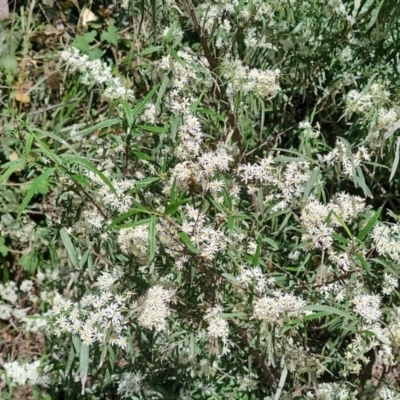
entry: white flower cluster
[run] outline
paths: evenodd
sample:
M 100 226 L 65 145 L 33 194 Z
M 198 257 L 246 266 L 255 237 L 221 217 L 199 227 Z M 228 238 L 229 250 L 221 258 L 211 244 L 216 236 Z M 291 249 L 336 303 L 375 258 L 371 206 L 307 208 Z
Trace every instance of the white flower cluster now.
M 357 392 L 353 390 L 345 384 L 337 383 L 325 383 L 318 385 L 318 391 L 317 389 L 318 399 L 321 400 L 357 400 L 356 394 Z
M 227 354 L 229 351 L 229 342 L 228 338 L 229 334 L 229 326 L 227 321 L 219 316 L 223 311 L 221 306 L 218 305 L 210 309 L 209 309 L 204 317 L 208 324 L 207 331 L 209 336 L 211 340 L 221 339 L 223 344 L 222 354 Z
M 23 280 L 19 288 L 14 281 L 10 281 L 4 284 L 0 283 L 0 320 L 9 320 L 12 318 L 19 320 L 24 320 L 30 307 L 24 307 L 24 303 L 22 299 L 28 300 L 32 303 L 37 303 L 38 299 L 33 291 L 34 285 L 31 280 Z
M 250 69 L 249 67 L 243 65 L 241 60 L 236 60 L 232 61 L 228 60 L 224 62 L 224 78 L 231 81 L 229 82 L 227 92 L 231 99 L 237 93 L 249 94 L 249 93 L 257 95 L 264 99 L 272 99 L 280 91 L 279 80 L 280 69 L 263 71 L 255 68 Z
M 347 107 L 353 112 L 361 114 L 365 114 L 369 112 L 373 106 L 382 106 L 388 103 L 390 96 L 390 92 L 385 88 L 386 84 L 381 82 L 375 82 L 369 88 L 368 92 L 360 92 L 356 90 L 352 90 L 348 93 L 346 101 L 347 103 Z
M 133 202 L 133 197 L 125 192 L 135 187 L 135 181 L 131 179 L 118 180 L 113 178 L 112 183 L 115 190 L 115 194 L 111 189 L 99 176 L 91 171 L 87 171 L 87 176 L 96 187 L 96 201 L 104 210 L 116 211 L 120 215 L 130 210 Z M 104 242 L 108 237 L 108 232 L 103 229 L 109 225 L 111 221 L 106 220 L 96 207 L 92 206 L 82 211 L 82 217 L 71 227 L 67 229 L 68 233 L 77 235 L 81 235 L 86 238 L 90 235 L 99 234 L 99 238 Z M 110 175 L 106 170 L 102 170 L 105 176 Z
M 345 176 L 351 177 L 354 171 L 354 168 L 362 165 L 362 162 L 366 161 L 370 161 L 371 157 L 367 150 L 364 146 L 360 146 L 356 153 L 352 154 L 347 150 L 344 144 L 341 140 L 337 140 L 336 144 L 334 149 L 323 157 L 323 161 L 329 165 L 333 165 L 334 163 L 341 162 L 343 166 L 343 172 Z
M 214 151 L 204 153 L 198 158 L 197 162 L 187 161 L 177 164 L 171 171 L 171 176 L 163 191 L 165 194 L 169 194 L 173 184 L 175 182 L 176 187 L 182 190 L 189 190 L 196 185 L 204 191 L 209 191 L 215 196 L 220 195 L 225 185 L 224 181 L 215 176 L 221 172 L 225 172 L 230 169 L 229 165 L 233 159 L 226 148 L 224 146 L 220 146 Z M 218 196 L 217 201 L 223 201 Z
M 357 196 L 352 196 L 343 192 L 336 195 L 328 204 L 324 205 L 312 196 L 310 196 L 301 212 L 300 220 L 302 225 L 306 232 L 302 236 L 302 241 L 309 241 L 314 248 L 318 248 L 329 249 L 333 242 L 332 234 L 333 228 L 341 226 L 337 218 L 331 213 L 334 212 L 346 223 L 350 223 L 358 217 L 365 208 L 365 200 Z M 326 218 L 331 214 L 329 221 Z
M 205 2 L 200 5 L 199 9 L 202 10 L 203 14 L 201 18 L 201 23 L 204 30 L 209 34 L 210 34 L 215 27 L 219 27 L 223 26 L 222 17 L 225 11 L 230 14 L 233 14 L 235 10 L 234 8 L 235 2 L 223 0 L 223 1 L 216 3 Z
M 187 213 L 187 219 L 181 225 L 181 230 L 188 234 L 196 248 L 200 251 L 200 255 L 204 260 L 209 261 L 213 260 L 215 256 L 218 252 L 226 250 L 227 246 L 227 239 L 223 231 L 217 230 L 210 226 L 205 226 L 206 216 L 200 211 L 188 205 L 184 207 Z
M 140 120 L 151 124 L 155 124 L 157 114 L 156 105 L 152 103 L 147 103 L 142 114 L 140 116 Z
M 251 30 L 249 31 L 248 31 L 244 40 L 244 44 L 250 49 L 263 48 L 271 49 L 277 52 L 277 48 L 271 43 L 271 39 L 266 35 L 261 35 L 257 34 L 255 30 Z
M 374 143 L 380 136 L 381 131 L 389 128 L 399 118 L 398 113 L 394 107 L 390 107 L 390 92 L 386 88 L 387 83 L 383 82 L 374 82 L 367 91 L 361 93 L 355 90 L 350 91 L 347 96 L 346 103 L 349 112 L 354 112 L 360 115 L 361 119 L 361 123 L 371 126 L 371 129 L 366 139 L 371 147 L 376 147 L 378 143 Z M 372 126 L 370 125 L 371 120 L 374 114 L 377 115 L 377 119 Z
M 398 115 L 397 111 L 393 108 L 387 109 L 389 108 L 380 108 L 378 111 L 378 119 L 377 126 L 376 124 L 375 128 L 377 131 L 385 129 L 387 129 L 394 123 L 398 120 Z
M 382 314 L 380 310 L 381 299 L 379 295 L 375 295 L 359 294 L 353 300 L 354 307 L 354 311 L 360 315 L 364 320 L 368 324 L 372 324 L 380 319 Z
M 97 191 L 97 195 L 96 200 L 100 202 L 103 205 L 122 214 L 130 210 L 133 200 L 132 196 L 126 193 L 129 189 L 130 190 L 135 187 L 135 180 L 129 179 L 120 180 L 116 179 L 112 179 L 112 185 L 115 189 L 115 193 L 111 191 L 111 189 L 98 175 L 91 171 L 87 171 L 87 175 L 90 180 L 99 187 Z M 108 174 L 106 170 L 102 170 L 103 174 L 108 177 Z
M 178 136 L 179 140 L 179 144 L 176 148 L 175 153 L 178 158 L 182 160 L 190 159 L 196 157 L 200 154 L 203 134 L 202 133 L 201 126 L 198 118 L 188 113 L 185 117 L 184 124 L 180 127 Z
M 89 60 L 88 56 L 81 53 L 77 48 L 73 48 L 62 51 L 61 57 L 66 63 L 71 73 L 78 72 L 82 74 L 82 84 L 90 86 L 95 84 L 102 85 L 107 85 L 107 88 L 103 91 L 103 98 L 109 101 L 120 100 L 128 100 L 133 98 L 133 91 L 129 89 L 126 89 L 119 78 L 113 77 L 111 68 L 100 60 Z
M 380 400 L 398 400 L 400 397 L 400 393 L 394 389 L 392 389 L 386 386 L 381 386 L 378 390 L 378 392 Z
M 171 290 L 168 290 L 159 285 L 156 285 L 149 289 L 142 305 L 142 310 L 138 319 L 139 323 L 144 327 L 150 329 L 154 329 L 157 331 L 165 331 L 167 327 L 166 319 L 170 312 L 167 304 L 173 299 L 175 292 Z
M 203 60 L 198 59 L 195 55 L 191 55 L 189 51 L 178 51 L 177 54 L 180 60 L 178 60 L 170 55 L 164 56 L 158 64 L 158 66 L 163 75 L 168 75 L 172 76 L 172 90 L 169 91 L 169 98 L 166 105 L 174 114 L 185 114 L 189 112 L 190 107 L 196 100 L 193 96 L 196 91 L 200 92 L 211 85 L 213 81 L 210 71 L 207 67 L 208 63 L 205 59 Z
M 182 209 L 185 213 L 186 217 L 180 225 L 174 225 L 162 219 L 157 226 L 157 232 L 158 238 L 163 247 L 165 252 L 175 259 L 175 267 L 181 271 L 189 258 L 185 255 L 181 255 L 186 252 L 186 248 L 179 237 L 178 232 L 180 230 L 186 233 L 189 237 L 194 246 L 198 249 L 200 256 L 206 261 L 212 261 L 218 252 L 222 252 L 226 250 L 230 240 L 225 235 L 223 231 L 213 228 L 210 220 L 206 219 L 205 214 L 189 205 L 187 205 Z
M 352 342 L 348 344 L 345 353 L 346 365 L 343 371 L 343 375 L 346 376 L 350 373 L 351 374 L 359 375 L 370 361 L 366 353 L 371 350 L 381 345 L 381 349 L 387 345 L 377 342 L 376 336 L 377 337 L 382 337 L 381 332 L 382 331 L 378 324 L 372 325 L 363 325 L 361 329 L 370 331 L 375 333 L 376 337 L 374 337 L 373 335 L 365 337 L 361 332 L 357 332 L 352 339 Z M 377 359 L 387 365 L 382 358 L 378 356 Z M 385 342 L 388 339 L 384 338 Z
M 258 381 L 257 376 L 256 374 L 252 373 L 249 374 L 244 376 L 238 376 L 236 379 L 238 386 L 238 391 L 242 391 L 245 392 L 250 391 L 257 390 Z
M 83 344 L 90 345 L 94 343 L 117 345 L 124 350 L 127 346 L 127 338 L 122 334 L 123 328 L 122 324 L 123 320 L 122 310 L 127 300 L 125 296 L 115 292 L 112 287 L 116 281 L 116 277 L 107 272 L 103 272 L 96 281 L 96 285 L 101 291 L 97 294 L 93 294 L 85 295 L 78 304 L 74 304 L 69 300 L 60 300 L 55 303 L 51 311 L 55 322 L 52 332 L 55 336 L 59 337 L 63 333 L 68 333 L 79 335 Z
M 5 363 L 2 367 L 4 369 L 4 373 L 0 375 L 2 380 L 9 379 L 12 387 L 18 386 L 22 386 L 27 384 L 32 385 L 37 385 L 46 386 L 49 382 L 49 377 L 44 374 L 40 373 L 40 360 L 29 363 L 21 363 L 17 361 L 9 362 Z
M 275 199 L 279 201 L 272 209 L 273 212 L 286 208 L 292 202 L 298 201 L 303 195 L 306 184 L 310 178 L 311 174 L 309 163 L 301 161 L 297 162 L 291 162 L 277 166 L 271 154 L 267 157 L 262 159 L 257 163 L 241 165 L 238 171 L 238 175 L 244 183 L 255 180 L 260 182 L 263 187 L 269 185 L 280 190 L 271 197 L 266 198 L 266 202 L 269 203 Z
M 165 27 L 162 34 L 163 38 L 167 38 L 170 34 L 170 38 L 173 42 L 176 39 L 182 38 L 184 34 L 184 33 L 181 28 L 182 27 L 176 26 L 171 27 L 170 25 L 166 26 Z M 172 33 L 171 29 L 174 29 Z
M 140 393 L 142 386 L 142 382 L 145 376 L 140 373 L 123 373 L 120 377 L 118 388 L 118 394 L 124 398 L 132 398 L 136 394 Z
M 400 262 L 400 224 L 390 225 L 376 224 L 373 229 L 371 236 L 373 240 L 376 250 L 380 256 L 387 256 L 391 259 L 396 262 Z
M 146 264 L 148 256 L 148 247 L 149 233 L 147 225 L 138 225 L 140 226 L 125 228 L 120 230 L 118 234 L 117 241 L 122 252 L 126 254 L 133 254 L 137 259 L 140 264 Z
M 7 301 L 12 304 L 16 303 L 18 299 L 17 291 L 18 291 L 16 284 L 14 281 L 10 281 L 4 284 L 0 283 L 0 295 L 3 300 Z
M 301 314 L 308 313 L 305 311 L 300 311 L 300 308 L 306 305 L 306 302 L 298 296 L 293 295 L 289 293 L 283 293 L 279 291 L 275 291 L 272 297 L 264 297 L 257 300 L 254 305 L 253 317 L 252 318 L 261 320 L 270 323 L 281 324 L 284 316 L 293 317 L 299 316 Z
M 43 330 L 48 328 L 48 318 L 49 313 L 45 313 L 43 314 L 36 314 L 27 316 L 21 319 L 21 322 L 25 323 L 24 324 L 24 329 L 26 332 L 30 332 L 35 333 Z
M 378 356 L 376 360 L 389 367 L 390 366 L 397 365 L 397 356 L 396 358 L 397 350 L 400 345 L 400 307 L 394 307 L 390 314 L 388 322 L 386 327 L 382 328 L 379 324 L 375 324 L 372 326 L 367 326 L 365 329 L 375 333 L 376 337 L 379 341 L 375 346 L 380 346 L 377 354 Z M 363 340 L 365 343 L 365 338 Z
M 386 295 L 390 295 L 398 286 L 398 277 L 392 274 L 385 272 L 384 275 L 384 279 L 382 289 L 382 293 Z
M 347 252 L 342 252 L 338 253 L 331 249 L 329 249 L 329 260 L 334 264 L 341 270 L 346 272 L 350 270 L 354 263 L 354 258 L 352 255 Z
M 313 128 L 310 122 L 308 121 L 303 121 L 299 123 L 299 127 L 302 131 L 302 134 L 304 138 L 309 139 L 313 139 L 318 138 L 321 134 L 320 130 L 318 125 L 317 128 Z
M 255 289 L 262 294 L 267 287 L 271 288 L 275 286 L 275 279 L 272 277 L 267 277 L 263 272 L 260 267 L 258 267 L 247 269 L 242 267 L 240 270 L 240 273 L 237 279 L 238 284 L 244 288 L 248 288 L 249 286 L 254 284 Z
M 275 357 L 283 359 L 288 371 L 292 372 L 296 372 L 300 374 L 307 374 L 313 371 L 317 377 L 321 375 L 325 372 L 325 368 L 315 355 L 305 349 L 302 343 L 294 340 L 293 336 L 284 336 L 274 337 Z

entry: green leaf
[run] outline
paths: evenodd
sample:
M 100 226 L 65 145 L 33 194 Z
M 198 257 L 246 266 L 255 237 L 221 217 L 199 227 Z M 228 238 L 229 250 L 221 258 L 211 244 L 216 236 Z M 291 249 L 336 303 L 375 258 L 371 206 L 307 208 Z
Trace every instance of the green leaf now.
M 111 190 L 115 195 L 116 193 L 115 189 L 113 186 L 111 182 L 105 175 L 86 159 L 81 157 L 72 157 L 68 155 L 66 155 L 62 158 L 67 162 L 80 164 L 84 166 L 93 172 L 100 177 L 100 178 Z
M 356 176 L 356 183 L 358 183 L 362 189 L 366 197 L 373 198 L 372 194 L 370 190 L 366 184 L 365 180 L 364 175 L 361 168 L 358 165 L 355 169 L 357 173 Z
M 62 163 L 60 158 L 50 150 L 44 142 L 36 135 L 32 132 L 31 133 L 37 143 L 44 154 L 49 158 L 56 164 L 61 165 Z
M 86 33 L 82 36 L 77 36 L 72 44 L 72 46 L 85 53 L 87 53 L 91 50 L 89 45 L 93 42 L 95 37 L 96 37 L 97 33 L 95 30 Z
M 54 173 L 55 169 L 56 168 L 47 168 L 41 175 L 34 179 L 31 183 L 31 185 L 20 206 L 18 210 L 17 217 L 17 219 L 19 219 L 22 213 L 26 208 L 32 198 L 38 191 L 42 184 L 43 183 Z
M 100 122 L 82 130 L 78 131 L 72 138 L 76 138 L 77 137 L 82 136 L 93 133 L 93 132 L 102 130 L 102 129 L 110 127 L 117 125 L 121 125 L 122 122 L 121 119 L 111 119 L 104 121 Z M 63 129 L 60 131 L 64 131 L 64 127 Z
M 390 182 L 393 178 L 397 169 L 399 161 L 400 142 L 400 137 L 398 137 L 396 143 L 395 157 L 393 162 L 390 176 L 389 181 Z
M 267 242 L 273 249 L 274 250 L 279 250 L 279 246 L 277 245 L 275 241 L 268 237 L 263 237 L 263 241 Z
M 351 320 L 353 319 L 352 315 L 344 311 L 330 306 L 320 305 L 307 305 L 302 307 L 298 310 L 305 310 L 318 311 L 325 312 L 328 314 L 326 315 L 331 315 L 335 314 Z
M 153 261 L 155 256 L 156 250 L 156 217 L 157 216 L 153 215 L 150 217 L 149 230 L 149 239 L 148 237 L 149 243 L 149 266 Z
M 116 46 L 118 45 L 119 36 L 117 28 L 113 25 L 110 25 L 107 30 L 108 31 L 102 32 L 102 33 L 100 37 L 101 41 L 105 41 Z
M 279 382 L 278 387 L 275 394 L 274 399 L 275 400 L 279 400 L 280 397 L 285 384 L 288 373 L 288 370 L 284 362 L 283 363 L 283 368 Z
M 1 175 L 0 176 L 0 184 L 16 171 L 22 168 L 25 164 L 25 160 L 24 160 L 20 158 L 14 161 L 11 161 L 6 163 L 2 165 L 3 168 L 7 168 L 5 172 Z
M 73 266 L 77 269 L 79 268 L 79 262 L 76 251 L 68 234 L 64 227 L 60 231 L 60 235 L 63 243 L 67 251 L 69 257 Z
M 261 251 L 262 243 L 262 237 L 260 234 L 257 241 L 257 248 L 255 254 L 253 258 L 252 265 L 254 266 L 258 266 L 259 264 L 259 260 Z
M 173 215 L 178 209 L 181 205 L 186 203 L 191 199 L 183 199 L 168 205 L 165 209 L 164 215 Z
M 78 183 L 84 187 L 90 187 L 90 183 L 88 179 L 88 178 L 81 174 L 74 174 L 70 176 L 74 181 Z
M 18 62 L 15 56 L 10 54 L 6 55 L 4 55 L 0 57 L 0 70 L 2 70 L 7 73 L 11 74 L 15 74 L 18 70 Z
M 112 222 L 107 228 L 107 230 L 109 230 L 115 228 L 119 223 L 132 216 L 141 213 L 153 214 L 154 213 L 143 206 L 138 207 L 134 208 L 127 212 L 121 215 L 114 220 Z
M 231 274 L 229 273 L 222 273 L 223 278 L 224 277 L 231 282 L 235 284 L 237 283 L 237 278 Z
M 349 229 L 344 221 L 336 212 L 332 211 L 332 214 L 337 220 L 344 229 L 350 238 L 352 238 L 352 235 Z
M 138 103 L 132 111 L 132 115 L 135 117 L 137 117 L 141 111 L 145 108 L 146 104 L 150 101 L 151 98 L 157 90 L 159 85 L 157 83 L 152 89 L 143 99 L 140 103 Z
M 4 256 L 2 257 L 6 256 L 9 251 L 9 249 L 6 245 L 5 247 L 5 238 L 1 236 L 0 237 L 0 253 Z
M 146 178 L 142 180 L 136 182 L 134 186 L 128 193 L 133 193 L 150 185 L 153 183 L 160 181 L 161 179 L 157 177 L 149 177 L 151 178 Z
M 155 52 L 161 51 L 163 48 L 163 46 L 153 46 L 148 48 L 147 48 L 141 51 L 138 55 L 141 56 L 147 55 L 152 53 Z
M 164 133 L 166 132 L 166 128 L 165 127 L 161 127 L 148 125 L 137 125 L 137 128 L 145 130 L 150 132 L 159 133 Z
M 61 143 L 70 150 L 73 154 L 78 155 L 80 154 L 78 153 L 77 153 L 73 146 L 70 145 L 67 141 L 63 139 L 59 136 L 51 132 L 48 132 L 38 128 L 32 125 L 28 125 L 28 127 L 31 132 L 34 131 L 38 133 L 51 138 Z
M 367 32 L 372 28 L 376 21 L 379 15 L 380 10 L 386 0 L 382 0 L 377 8 L 374 9 L 371 14 L 371 18 L 365 31 L 366 32 Z
M 189 237 L 185 232 L 181 231 L 180 233 L 179 231 L 179 236 L 185 245 L 192 253 L 197 254 L 198 252 L 198 251 L 191 241 Z
M 66 366 L 65 372 L 68 374 L 71 368 L 73 361 L 75 357 L 74 345 L 73 347 L 71 344 L 68 360 Z
M 306 201 L 308 198 L 314 186 L 314 184 L 317 180 L 320 174 L 320 172 L 319 168 L 315 168 L 313 172 L 306 185 L 303 196 L 302 201 Z
M 152 158 L 150 157 L 146 154 L 142 152 L 138 151 L 134 151 L 133 154 L 135 154 L 138 159 L 141 159 L 147 161 L 152 161 Z
M 375 225 L 378 220 L 380 215 L 382 211 L 384 206 L 381 206 L 374 214 L 372 217 L 365 226 L 359 233 L 357 237 L 359 239 L 358 240 L 362 241 L 371 231 Z
M 85 345 L 86 344 L 81 344 L 80 351 L 80 359 L 79 374 L 81 381 L 82 387 L 81 394 L 84 395 L 85 393 L 85 386 L 88 374 L 89 360 L 89 346 Z
M 333 232 L 332 235 L 333 238 L 337 241 L 344 244 L 344 245 L 348 245 L 349 244 L 348 240 L 341 235 L 335 232 Z

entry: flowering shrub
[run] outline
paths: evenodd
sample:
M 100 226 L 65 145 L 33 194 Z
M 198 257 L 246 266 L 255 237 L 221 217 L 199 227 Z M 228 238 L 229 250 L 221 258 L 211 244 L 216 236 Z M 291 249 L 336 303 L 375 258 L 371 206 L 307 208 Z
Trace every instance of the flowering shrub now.
M 37 392 L 65 398 L 189 399 L 354 399 L 371 395 L 386 400 L 400 397 L 397 380 L 400 338 L 400 316 L 398 282 L 400 251 L 400 224 L 395 201 L 387 195 L 389 188 L 397 195 L 395 174 L 399 158 L 397 93 L 394 84 L 398 72 L 397 57 L 386 56 L 399 34 L 398 25 L 375 1 L 281 1 L 203 2 L 197 5 L 188 0 L 152 3 L 155 23 L 150 38 L 144 35 L 150 24 L 139 5 L 120 4 L 120 17 L 133 18 L 139 32 L 137 39 L 145 48 L 137 56 L 151 55 L 150 61 L 141 65 L 131 87 L 108 64 L 71 46 L 61 54 L 68 80 L 72 76 L 84 85 L 79 90 L 100 90 L 99 106 L 107 102 L 108 116 L 97 122 L 78 120 L 57 134 L 39 129 L 28 122 L 22 128 L 21 157 L 2 166 L 1 183 L 20 170 L 32 181 L 15 212 L 1 219 L 1 254 L 27 241 L 11 225 L 26 217 L 37 192 L 46 195 L 45 220 L 29 227 L 30 248 L 21 259 L 23 279 L 13 270 L 0 286 L 0 318 L 25 334 L 46 334 L 40 359 L 3 362 L 1 378 L 9 399 L 16 386 L 35 385 Z

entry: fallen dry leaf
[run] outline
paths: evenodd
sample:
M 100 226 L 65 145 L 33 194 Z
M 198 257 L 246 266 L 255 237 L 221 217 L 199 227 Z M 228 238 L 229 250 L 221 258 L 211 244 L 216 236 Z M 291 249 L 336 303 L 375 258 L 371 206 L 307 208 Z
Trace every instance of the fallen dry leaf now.
M 21 91 L 17 91 L 15 94 L 15 100 L 21 103 L 26 104 L 30 103 L 31 98 L 30 97 L 28 94 Z
M 85 7 L 82 11 L 81 16 L 81 20 L 80 20 L 82 28 L 83 27 L 87 27 L 88 23 L 94 21 L 96 21 L 98 18 L 90 9 L 86 8 Z

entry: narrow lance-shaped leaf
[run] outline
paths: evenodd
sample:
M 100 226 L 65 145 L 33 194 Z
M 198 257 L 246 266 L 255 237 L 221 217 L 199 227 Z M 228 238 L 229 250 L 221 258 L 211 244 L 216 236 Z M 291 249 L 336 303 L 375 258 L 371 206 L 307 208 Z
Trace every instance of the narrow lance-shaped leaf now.
M 83 166 L 84 166 L 100 177 L 101 180 L 111 189 L 113 193 L 116 193 L 115 189 L 112 184 L 110 180 L 96 167 L 87 160 L 84 158 L 80 157 L 76 157 L 66 156 L 67 157 L 62 157 L 64 158 L 66 162 L 81 164 Z
M 310 194 L 313 188 L 315 183 L 317 180 L 319 176 L 320 172 L 319 168 L 315 168 L 313 172 L 306 185 L 303 196 L 303 201 L 306 201 Z
M 359 233 L 357 237 L 361 242 L 367 235 L 368 235 L 375 225 L 383 209 L 383 206 L 381 206 L 374 214 L 372 217 L 364 227 Z
M 331 315 L 334 314 L 338 315 L 351 320 L 353 319 L 352 315 L 344 311 L 330 306 L 320 305 L 307 305 L 302 307 L 298 310 L 304 310 L 319 311 L 326 312 Z
M 280 397 L 284 386 L 285 384 L 288 373 L 288 370 L 284 362 L 283 364 L 283 368 L 278 386 L 274 399 L 275 400 L 279 400 Z
M 150 217 L 149 230 L 149 239 L 148 237 L 149 243 L 149 266 L 153 261 L 155 256 L 156 250 L 156 217 L 157 216 L 153 215 Z
M 37 136 L 32 132 L 31 133 L 37 143 L 44 154 L 56 164 L 60 165 L 62 162 L 60 158 L 50 150 L 44 142 Z
M 393 163 L 391 173 L 390 175 L 389 182 L 392 181 L 393 178 L 397 169 L 399 161 L 400 142 L 400 137 L 398 137 L 396 143 L 395 157 Z
M 50 168 L 46 170 L 45 170 L 42 174 L 33 180 L 30 188 L 24 198 L 18 210 L 17 219 L 19 219 L 22 213 L 26 208 L 32 198 L 37 192 L 41 185 L 53 174 L 55 169 L 54 168 Z
M 7 168 L 5 172 L 4 173 L 0 175 L 0 184 L 16 171 L 21 168 L 25 165 L 25 160 L 21 159 L 17 159 L 19 160 L 11 161 L 6 163 L 1 167 L 6 168 Z
M 67 251 L 67 253 L 72 264 L 75 268 L 79 268 L 79 262 L 76 251 L 68 234 L 64 227 L 60 231 L 60 233 L 61 239 Z
M 189 250 L 193 253 L 197 254 L 198 252 L 196 248 L 192 243 L 189 237 L 185 232 L 181 231 L 180 233 L 179 231 L 179 235 L 182 241 Z
M 82 386 L 81 390 L 81 394 L 84 395 L 85 393 L 85 386 L 88 374 L 89 360 L 89 346 L 85 345 L 86 344 L 81 344 L 80 351 L 80 362 L 79 373 L 81 381 Z

